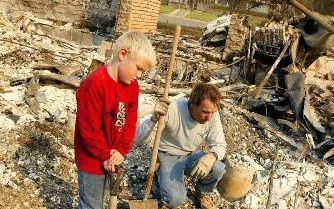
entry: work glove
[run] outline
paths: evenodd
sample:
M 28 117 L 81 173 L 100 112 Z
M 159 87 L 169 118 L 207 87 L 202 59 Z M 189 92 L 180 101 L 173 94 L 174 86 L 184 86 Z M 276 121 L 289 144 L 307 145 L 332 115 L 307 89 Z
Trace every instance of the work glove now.
M 160 98 L 158 102 L 156 104 L 154 108 L 154 110 L 153 114 L 151 118 L 151 120 L 155 123 L 157 122 L 160 116 L 162 116 L 166 115 L 166 114 L 168 110 L 169 100 L 163 97 L 161 98 Z
M 214 164 L 217 159 L 217 155 L 214 153 L 209 153 L 201 157 L 197 163 L 197 164 L 192 170 L 190 175 L 194 177 L 195 178 L 201 179 L 207 176 L 212 169 L 212 168 Z

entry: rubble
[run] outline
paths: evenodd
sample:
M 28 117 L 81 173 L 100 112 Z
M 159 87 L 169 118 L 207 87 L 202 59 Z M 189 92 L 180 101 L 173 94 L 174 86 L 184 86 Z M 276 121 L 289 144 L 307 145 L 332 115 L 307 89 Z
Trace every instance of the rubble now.
M 239 31 L 241 39 L 237 54 L 231 53 L 231 63 L 222 63 L 223 55 L 222 50 L 231 38 L 228 18 L 224 17 L 224 23 L 210 23 L 201 41 L 205 46 L 201 46 L 199 41 L 183 36 L 177 52 L 176 65 L 172 78 L 170 96 L 189 94 L 191 86 L 200 80 L 217 84 L 223 95 L 222 105 L 219 109 L 227 143 L 227 156 L 230 161 L 247 169 L 251 177 L 244 196 L 230 202 L 218 195 L 221 203 L 219 208 L 334 208 L 334 173 L 333 162 L 334 114 L 333 55 L 327 51 L 321 51 L 321 56 L 299 40 L 303 33 L 287 22 L 270 22 L 263 27 L 257 29 L 251 28 Z M 73 127 L 76 110 L 75 91 L 79 84 L 95 67 L 107 62 L 111 58 L 110 51 L 113 40 L 100 47 L 89 47 L 44 34 L 38 25 L 42 24 L 55 28 L 55 24 L 47 20 L 39 19 L 27 13 L 9 20 L 5 14 L 0 14 L 1 35 L 0 44 L 0 130 L 0 187 L 2 191 L 0 203 L 1 208 L 74 208 L 77 203 L 77 181 L 73 150 Z M 162 90 L 173 37 L 162 34 L 157 34 L 150 37 L 158 53 L 158 66 L 139 81 L 141 92 L 139 99 L 139 118 L 151 112 Z M 149 162 L 151 147 L 136 144 L 125 160 L 126 171 L 119 200 L 120 204 L 119 208 L 128 208 L 127 202 L 131 199 L 137 199 L 143 195 Z M 257 98 L 254 93 L 258 89 L 255 85 L 261 83 L 285 47 L 286 51 Z M 193 185 L 191 179 L 186 179 L 190 201 L 186 208 L 198 208 L 197 202 L 193 200 Z
M 227 36 L 228 28 L 231 23 L 231 17 L 232 16 L 228 15 L 226 16 L 222 16 L 218 18 L 211 22 L 209 22 L 204 30 L 202 35 L 200 39 L 201 44 L 204 46 L 211 46 L 224 47 L 226 40 Z

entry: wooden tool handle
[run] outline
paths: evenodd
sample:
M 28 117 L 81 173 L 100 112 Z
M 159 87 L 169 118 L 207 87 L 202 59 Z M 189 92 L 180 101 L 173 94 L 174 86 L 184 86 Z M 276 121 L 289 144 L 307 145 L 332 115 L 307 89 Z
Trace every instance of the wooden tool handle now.
M 143 200 L 147 200 L 148 197 L 150 193 L 152 185 L 154 173 L 156 165 L 158 150 L 159 147 L 161 134 L 164 127 L 164 120 L 165 116 L 160 116 L 158 122 L 157 131 L 155 136 L 155 140 L 153 149 L 152 154 L 150 165 L 148 173 L 148 178 Z M 170 83 L 173 69 L 175 65 L 175 62 L 176 52 L 180 36 L 181 29 L 180 25 L 176 26 L 174 40 L 173 45 L 172 52 L 168 68 L 164 93 L 163 97 L 167 99 L 168 99 L 168 95 L 170 87 Z
M 109 209 L 117 209 L 117 196 L 110 196 L 110 200 Z
M 120 190 L 120 186 L 124 176 L 124 165 L 123 164 L 115 166 L 116 170 L 115 174 L 108 171 L 107 172 L 107 178 L 109 178 L 110 197 L 109 209 L 117 209 L 117 196 Z

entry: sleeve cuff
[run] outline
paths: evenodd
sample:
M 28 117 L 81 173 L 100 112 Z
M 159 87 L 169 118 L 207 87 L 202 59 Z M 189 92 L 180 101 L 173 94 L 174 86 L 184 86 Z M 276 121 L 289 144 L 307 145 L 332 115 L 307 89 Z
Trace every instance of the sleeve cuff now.
M 108 149 L 104 150 L 101 154 L 101 158 L 102 162 L 103 162 L 109 159 L 110 157 L 110 151 Z
M 225 150 L 221 151 L 222 150 L 218 151 L 217 149 L 213 149 L 209 150 L 209 152 L 214 153 L 217 158 L 217 160 L 221 160 L 224 159 L 225 154 Z
M 127 153 L 128 152 L 123 149 L 119 147 L 115 147 L 112 149 L 116 149 L 123 157 L 125 157 Z

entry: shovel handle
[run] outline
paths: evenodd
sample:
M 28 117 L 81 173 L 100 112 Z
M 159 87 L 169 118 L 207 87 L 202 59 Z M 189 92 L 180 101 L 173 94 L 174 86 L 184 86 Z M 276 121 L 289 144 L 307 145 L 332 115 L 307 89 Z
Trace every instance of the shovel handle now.
M 146 187 L 143 200 L 146 201 L 150 193 L 152 186 L 154 173 L 156 165 L 157 158 L 160 141 L 161 134 L 164 127 L 164 120 L 165 116 L 160 116 L 158 122 L 157 131 L 155 136 L 155 140 L 153 148 L 151 160 L 149 169 L 148 174 L 148 178 Z M 166 82 L 164 92 L 164 98 L 168 99 L 168 96 L 170 87 L 170 83 L 173 69 L 175 65 L 175 61 L 176 53 L 177 48 L 180 37 L 181 27 L 177 24 L 175 31 L 173 46 L 170 60 L 168 68 Z

